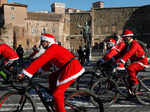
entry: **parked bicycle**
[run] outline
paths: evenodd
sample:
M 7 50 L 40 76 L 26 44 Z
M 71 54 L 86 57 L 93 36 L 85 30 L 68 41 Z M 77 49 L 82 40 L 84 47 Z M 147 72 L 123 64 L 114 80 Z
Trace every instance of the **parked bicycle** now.
M 42 85 L 43 84 L 37 83 L 40 81 L 35 81 L 33 77 L 31 80 L 26 80 L 21 83 L 23 84 L 18 84 L 21 82 L 14 82 L 12 81 L 10 82 L 11 86 L 15 89 L 10 90 L 0 97 L 0 111 L 3 112 L 35 112 L 39 110 L 41 104 L 45 107 L 46 111 L 51 112 L 55 112 L 53 97 L 50 94 L 49 88 Z M 92 112 L 90 111 L 98 112 L 102 112 L 104 111 L 103 106 L 99 97 L 98 97 L 93 93 L 87 89 L 83 90 L 75 91 L 71 91 L 72 93 L 71 95 L 67 95 L 65 99 L 65 106 L 68 112 Z M 41 103 L 36 103 L 36 99 L 30 95 L 31 91 L 33 91 L 37 94 L 39 98 Z M 92 97 L 97 102 L 98 106 L 96 106 L 91 102 L 90 97 Z

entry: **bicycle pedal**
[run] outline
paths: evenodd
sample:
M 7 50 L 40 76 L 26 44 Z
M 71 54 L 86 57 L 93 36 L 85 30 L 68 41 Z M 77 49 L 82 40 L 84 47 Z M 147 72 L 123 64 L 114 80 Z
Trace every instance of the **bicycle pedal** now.
M 129 93 L 128 96 L 132 98 L 135 97 L 135 92 L 134 92 L 129 89 Z

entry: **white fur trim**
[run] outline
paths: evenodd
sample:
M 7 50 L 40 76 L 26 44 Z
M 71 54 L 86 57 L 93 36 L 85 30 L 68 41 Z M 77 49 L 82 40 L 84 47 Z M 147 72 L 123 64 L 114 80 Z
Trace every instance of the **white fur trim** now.
M 51 43 L 55 43 L 54 39 L 44 36 L 41 36 L 41 40 L 47 41 Z
M 125 70 L 125 68 L 123 67 L 118 67 L 115 69 L 120 70 Z
M 10 61 L 14 61 L 20 58 L 18 58 L 17 56 L 17 58 L 9 59 Z
M 26 75 L 27 77 L 32 78 L 33 74 L 31 74 L 25 70 L 23 69 L 22 73 Z
M 133 36 L 133 34 L 125 34 L 127 35 L 122 35 L 125 36 Z
M 53 44 L 56 44 L 56 42 L 50 42 L 48 47 L 49 47 Z
M 7 63 L 5 64 L 12 64 L 14 61 L 19 59 L 20 58 L 16 58 L 12 59 L 9 59 Z
M 85 72 L 85 69 L 83 68 L 82 67 L 81 71 L 76 74 L 75 74 L 72 76 L 64 80 L 59 82 L 59 78 L 57 81 L 57 86 L 59 86 L 68 82 L 74 79 L 75 79 L 81 75 Z
M 122 59 L 119 60 L 124 64 L 125 64 L 125 61 Z
M 114 47 L 112 48 L 117 50 L 117 52 L 119 52 L 121 51 L 114 46 Z
M 150 66 L 148 65 L 146 65 L 140 62 L 137 62 L 137 63 L 146 68 L 150 68 Z

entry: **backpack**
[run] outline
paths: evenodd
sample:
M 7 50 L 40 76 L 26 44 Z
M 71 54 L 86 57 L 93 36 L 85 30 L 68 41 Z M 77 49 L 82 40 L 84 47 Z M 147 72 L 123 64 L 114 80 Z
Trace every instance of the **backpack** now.
M 141 46 L 145 52 L 147 54 L 144 54 L 148 57 L 150 57 L 148 51 L 147 44 L 140 40 L 136 39 L 135 39 Z

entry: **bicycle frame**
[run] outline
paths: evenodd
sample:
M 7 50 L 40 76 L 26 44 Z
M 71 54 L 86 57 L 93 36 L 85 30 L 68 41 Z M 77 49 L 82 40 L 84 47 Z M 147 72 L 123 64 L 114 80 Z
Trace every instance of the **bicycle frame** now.
M 45 107 L 48 112 L 54 112 L 54 110 L 53 105 L 52 105 L 45 101 L 41 91 L 40 90 L 41 88 L 45 89 L 48 94 L 51 94 L 48 92 L 48 88 L 45 87 L 39 84 L 37 84 L 32 87 L 36 92 L 40 98 L 41 100 L 41 101 Z M 50 107 L 52 108 L 49 108 Z

